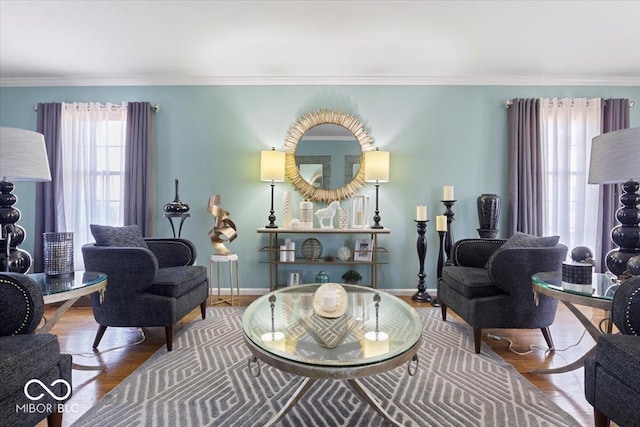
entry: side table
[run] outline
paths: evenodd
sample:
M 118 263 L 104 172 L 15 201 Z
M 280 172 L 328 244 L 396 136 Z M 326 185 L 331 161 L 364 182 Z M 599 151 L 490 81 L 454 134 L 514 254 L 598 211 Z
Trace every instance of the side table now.
M 183 225 L 183 224 L 186 219 L 186 218 L 190 217 L 190 214 L 186 213 L 164 213 L 163 216 L 169 220 L 173 234 L 173 237 L 176 238 L 176 232 L 173 221 L 173 218 L 180 218 L 178 233 L 177 237 L 180 238 L 181 236 L 181 232 Z
M 217 300 L 213 302 L 213 293 L 211 293 L 210 300 L 210 304 L 212 305 L 220 303 L 228 303 L 233 307 L 234 294 L 233 290 L 234 284 L 234 276 L 233 272 L 235 263 L 235 285 L 238 300 L 240 296 L 239 288 L 238 254 L 234 253 L 228 254 L 213 254 L 210 259 L 209 282 L 212 291 L 213 288 L 213 267 L 215 263 L 216 268 Z M 220 264 L 226 263 L 228 267 L 229 277 L 229 283 L 230 299 L 222 299 L 220 295 L 221 284 L 220 275 Z

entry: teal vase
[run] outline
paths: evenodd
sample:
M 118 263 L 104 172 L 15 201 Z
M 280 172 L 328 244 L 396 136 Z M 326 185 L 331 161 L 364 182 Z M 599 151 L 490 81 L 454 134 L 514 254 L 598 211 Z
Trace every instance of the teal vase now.
M 328 283 L 329 281 L 329 277 L 327 273 L 323 271 L 321 271 L 316 275 L 315 279 L 315 283 Z

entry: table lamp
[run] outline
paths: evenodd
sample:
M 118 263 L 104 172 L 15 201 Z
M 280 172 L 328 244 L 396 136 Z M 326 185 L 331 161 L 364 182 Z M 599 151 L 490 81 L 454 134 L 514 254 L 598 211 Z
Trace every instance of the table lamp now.
M 271 206 L 269 218 L 269 223 L 265 228 L 278 228 L 275 223 L 274 204 L 274 183 L 284 181 L 285 173 L 285 153 L 280 151 L 276 151 L 274 146 L 271 151 L 261 151 L 261 156 L 260 177 L 261 181 L 271 181 Z
M 32 258 L 28 252 L 16 247 L 24 241 L 25 229 L 16 224 L 20 217 L 20 211 L 13 206 L 19 199 L 12 193 L 15 181 L 27 181 L 38 182 L 51 181 L 51 177 L 44 138 L 42 134 L 28 130 L 5 127 L 0 127 L 0 237 L 0 267 L 1 271 L 25 273 L 30 269 Z
M 376 194 L 375 215 L 373 216 L 374 224 L 370 227 L 373 229 L 382 229 L 383 227 L 380 223 L 380 219 L 378 203 L 378 195 L 379 183 L 389 182 L 389 152 L 385 151 L 380 151 L 376 147 L 376 151 L 369 151 L 364 153 L 364 162 L 365 174 L 364 178 L 365 182 L 375 182 Z
M 640 211 L 637 207 L 640 203 L 640 197 L 638 193 L 640 176 L 640 127 L 609 132 L 595 137 L 592 141 L 590 166 L 588 183 L 593 184 L 602 184 L 623 183 L 623 193 L 620 197 L 620 201 L 623 206 L 616 211 L 616 217 L 620 223 L 611 230 L 611 240 L 620 247 L 609 252 L 606 257 L 606 265 L 609 271 L 618 277 L 625 272 L 629 259 L 640 254 Z

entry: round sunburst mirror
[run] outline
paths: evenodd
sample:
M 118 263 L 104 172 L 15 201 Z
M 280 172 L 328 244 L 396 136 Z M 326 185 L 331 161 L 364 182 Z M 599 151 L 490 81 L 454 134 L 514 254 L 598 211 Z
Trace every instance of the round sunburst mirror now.
M 284 144 L 286 177 L 292 182 L 294 187 L 305 199 L 321 202 L 329 202 L 351 198 L 364 184 L 364 152 L 374 150 L 373 140 L 360 121 L 352 115 L 330 110 L 317 110 L 305 114 L 290 127 Z

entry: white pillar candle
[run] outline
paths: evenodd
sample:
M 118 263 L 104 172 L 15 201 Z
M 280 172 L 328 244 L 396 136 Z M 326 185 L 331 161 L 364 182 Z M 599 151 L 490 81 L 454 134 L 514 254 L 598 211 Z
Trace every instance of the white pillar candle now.
M 285 352 L 286 348 L 285 336 L 283 332 L 268 332 L 263 334 L 261 338 L 265 345 L 274 349 L 279 350 Z
M 287 262 L 288 260 L 288 258 L 286 250 L 287 249 L 286 245 L 281 245 L 280 248 L 280 262 Z
M 364 358 L 374 357 L 385 354 L 389 352 L 389 342 L 388 333 L 371 331 L 364 334 Z
M 438 215 L 440 216 L 436 216 L 436 230 L 439 231 L 447 231 L 447 217 L 443 215 Z
M 427 207 L 425 206 L 417 206 L 416 219 L 418 221 L 426 221 L 427 219 Z
M 447 185 L 443 187 L 443 200 L 448 201 L 456 200 L 454 198 L 454 187 L 452 186 Z
M 290 262 L 294 262 L 295 260 L 295 242 L 293 241 L 288 241 L 286 244 L 287 261 Z
M 334 291 L 328 291 L 322 294 L 321 303 L 321 307 L 324 311 L 331 312 L 336 310 L 337 306 L 337 293 Z

